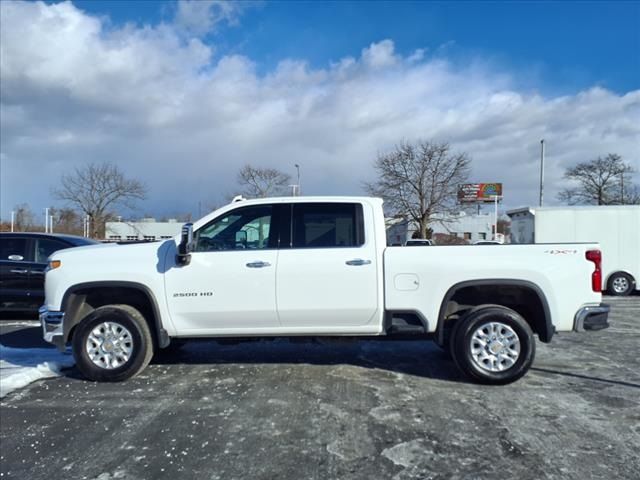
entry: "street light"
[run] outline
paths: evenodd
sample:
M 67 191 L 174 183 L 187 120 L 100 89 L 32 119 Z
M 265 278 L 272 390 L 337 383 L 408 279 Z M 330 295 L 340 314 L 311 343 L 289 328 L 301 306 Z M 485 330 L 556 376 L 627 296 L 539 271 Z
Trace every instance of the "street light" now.
M 295 165 L 297 172 L 297 196 L 301 195 L 300 194 L 300 168 L 299 164 L 295 164 Z
M 539 206 L 542 207 L 543 205 L 543 197 L 544 175 L 544 171 L 545 149 L 545 142 L 543 138 L 541 141 L 541 156 L 540 179 L 539 202 Z

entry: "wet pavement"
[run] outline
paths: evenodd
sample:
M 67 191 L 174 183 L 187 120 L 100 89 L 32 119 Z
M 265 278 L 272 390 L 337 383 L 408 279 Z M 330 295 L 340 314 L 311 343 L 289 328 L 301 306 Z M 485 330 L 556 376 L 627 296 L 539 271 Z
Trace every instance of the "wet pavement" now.
M 73 368 L 62 378 L 40 381 L 3 398 L 0 410 L 0 478 L 39 479 L 320 479 L 486 479 L 637 479 L 640 466 L 640 296 L 620 299 L 606 298 L 613 306 L 610 328 L 599 332 L 557 335 L 549 346 L 540 343 L 533 369 L 522 380 L 507 386 L 483 386 L 467 383 L 444 353 L 430 343 L 389 341 L 291 342 L 283 339 L 224 346 L 212 341 L 189 343 L 175 355 L 160 355 L 140 376 L 121 384 L 101 384 L 83 381 Z M 14 346 L 40 346 L 37 326 L 0 323 L 0 342 Z

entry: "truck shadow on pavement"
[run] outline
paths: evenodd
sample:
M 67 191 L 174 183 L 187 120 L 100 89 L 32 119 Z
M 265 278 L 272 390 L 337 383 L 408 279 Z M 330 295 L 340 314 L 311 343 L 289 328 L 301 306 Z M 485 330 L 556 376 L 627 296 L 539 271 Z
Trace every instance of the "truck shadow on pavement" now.
M 396 373 L 461 383 L 469 382 L 458 370 L 448 355 L 430 341 L 397 341 L 381 340 L 302 338 L 297 339 L 277 338 L 275 339 L 263 339 L 237 344 L 224 340 L 190 341 L 177 351 L 167 352 L 160 351 L 154 358 L 152 364 L 168 365 L 181 364 L 267 364 L 337 366 L 348 365 L 372 369 L 386 370 Z

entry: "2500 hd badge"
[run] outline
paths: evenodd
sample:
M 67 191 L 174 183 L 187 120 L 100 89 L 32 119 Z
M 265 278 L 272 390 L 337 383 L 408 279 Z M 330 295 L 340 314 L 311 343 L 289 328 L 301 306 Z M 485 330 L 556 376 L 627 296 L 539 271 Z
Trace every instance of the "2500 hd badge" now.
M 213 292 L 187 292 L 185 293 L 179 292 L 173 294 L 173 298 L 180 297 L 199 297 L 197 296 L 204 297 L 208 297 L 213 296 Z

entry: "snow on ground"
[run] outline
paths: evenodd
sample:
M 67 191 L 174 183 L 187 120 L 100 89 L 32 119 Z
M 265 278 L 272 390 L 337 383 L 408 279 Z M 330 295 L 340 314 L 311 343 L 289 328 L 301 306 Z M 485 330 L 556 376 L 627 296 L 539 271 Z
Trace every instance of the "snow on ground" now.
M 71 367 L 75 362 L 70 352 L 61 353 L 57 349 L 49 348 L 12 348 L 0 344 L 0 398 L 37 380 L 59 376 L 61 369 Z

